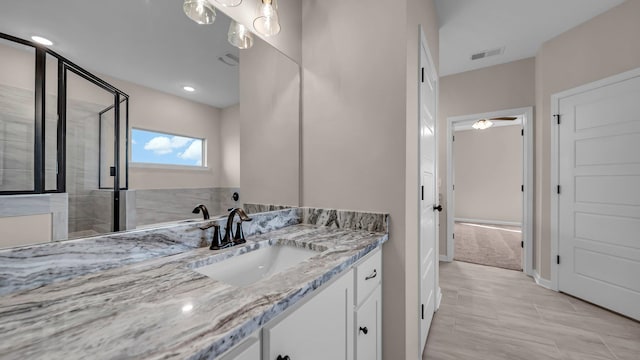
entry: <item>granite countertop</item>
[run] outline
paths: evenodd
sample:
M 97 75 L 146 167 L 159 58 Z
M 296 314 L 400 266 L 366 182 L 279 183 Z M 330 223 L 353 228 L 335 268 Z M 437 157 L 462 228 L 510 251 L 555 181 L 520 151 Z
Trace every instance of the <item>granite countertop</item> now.
M 368 253 L 380 246 L 388 239 L 386 215 L 297 208 L 288 211 L 298 214 L 299 222 L 290 226 L 288 220 L 261 235 L 255 228 L 269 229 L 259 222 L 250 226 L 248 233 L 253 233 L 246 244 L 222 251 L 211 251 L 207 248 L 190 249 L 184 252 L 54 281 L 36 288 L 17 289 L 0 297 L 0 358 L 59 359 L 155 359 L 184 358 L 197 359 L 214 358 L 236 344 L 308 294 L 338 275 Z M 236 287 L 216 281 L 192 269 L 249 251 L 274 244 L 284 244 L 321 251 L 309 259 L 281 273 L 245 287 Z M 367 219 L 374 219 L 375 225 L 367 224 Z

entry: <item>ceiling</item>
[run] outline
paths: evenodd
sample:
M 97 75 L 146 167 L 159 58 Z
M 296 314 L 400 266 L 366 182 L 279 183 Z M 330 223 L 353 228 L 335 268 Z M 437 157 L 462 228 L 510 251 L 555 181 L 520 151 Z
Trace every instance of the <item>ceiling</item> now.
M 535 56 L 541 45 L 548 40 L 625 1 L 623 0 L 435 0 L 440 26 L 439 40 L 440 52 L 440 77 Z M 504 54 L 473 61 L 470 60 L 471 55 L 477 52 L 505 47 Z
M 227 33 L 230 21 L 220 10 L 213 25 L 197 25 L 182 12 L 182 0 L 104 0 L 98 1 L 76 0 L 20 0 L 0 2 L 0 32 L 29 40 L 32 35 L 40 35 L 54 42 L 51 49 L 91 72 L 108 75 L 216 107 L 223 108 L 239 102 L 239 78 L 238 67 L 224 64 L 217 59 L 228 53 L 238 56 L 238 49 L 227 43 Z M 186 93 L 182 88 L 187 85 L 197 89 L 192 93 Z

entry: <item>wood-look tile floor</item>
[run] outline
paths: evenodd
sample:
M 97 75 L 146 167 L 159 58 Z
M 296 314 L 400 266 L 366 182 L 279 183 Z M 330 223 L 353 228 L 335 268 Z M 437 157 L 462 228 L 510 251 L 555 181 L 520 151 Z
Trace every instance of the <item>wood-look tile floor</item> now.
M 455 261 L 451 263 L 440 263 L 440 284 L 443 294 L 440 308 L 434 317 L 423 358 L 431 360 L 462 360 L 466 359 L 499 360 L 528 359 L 599 360 L 609 359 L 628 360 L 640 360 L 640 323 L 569 296 L 539 287 L 532 279 L 520 272 Z

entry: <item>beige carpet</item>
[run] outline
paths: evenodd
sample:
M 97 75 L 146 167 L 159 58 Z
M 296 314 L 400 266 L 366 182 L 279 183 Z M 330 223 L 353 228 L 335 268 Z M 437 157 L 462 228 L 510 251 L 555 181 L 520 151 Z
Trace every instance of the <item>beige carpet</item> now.
M 454 242 L 455 246 L 454 259 L 460 261 L 515 270 L 521 270 L 521 227 L 493 225 L 464 223 L 455 222 L 455 238 Z

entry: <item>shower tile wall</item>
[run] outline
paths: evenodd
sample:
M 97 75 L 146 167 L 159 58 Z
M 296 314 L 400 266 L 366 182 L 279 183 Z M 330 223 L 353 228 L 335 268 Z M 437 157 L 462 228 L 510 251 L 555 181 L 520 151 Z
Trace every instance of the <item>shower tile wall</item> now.
M 228 214 L 227 208 L 239 206 L 239 202 L 233 201 L 232 196 L 233 192 L 239 192 L 239 188 L 200 188 L 198 189 L 164 189 L 136 190 L 136 222 L 138 226 L 182 220 L 190 219 L 203 216 L 193 214 L 192 211 L 196 205 L 201 204 L 206 205 L 212 217 L 218 215 Z
M 33 190 L 34 178 L 33 168 L 34 154 L 33 140 L 34 136 L 34 91 L 7 86 L 0 84 L 0 191 L 6 191 Z
M 69 237 L 92 235 L 111 231 L 112 201 L 112 192 L 98 190 L 99 166 L 99 132 L 98 113 L 103 110 L 106 106 L 77 101 L 69 100 L 67 110 L 67 191 L 69 195 Z

